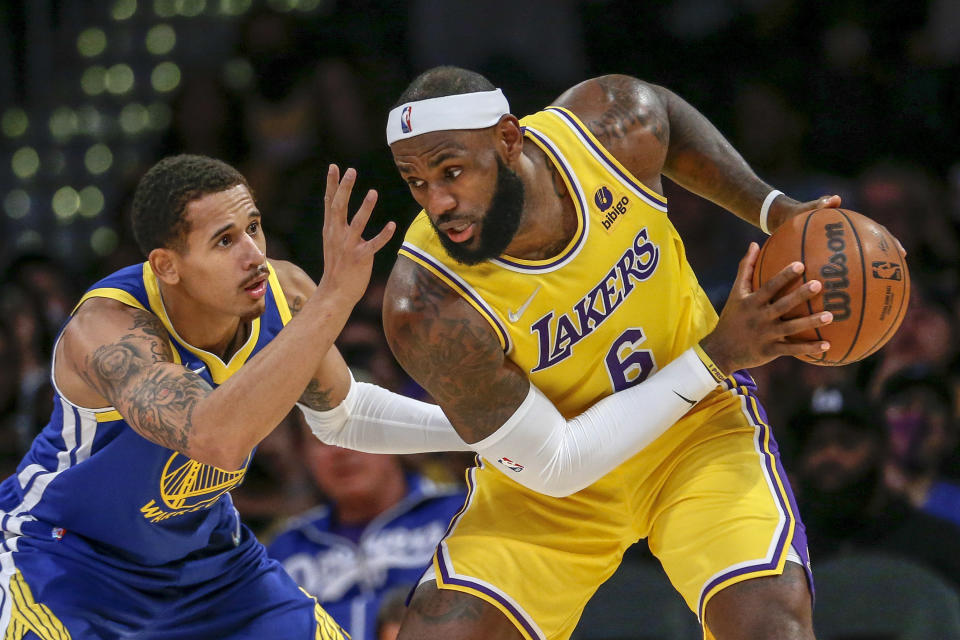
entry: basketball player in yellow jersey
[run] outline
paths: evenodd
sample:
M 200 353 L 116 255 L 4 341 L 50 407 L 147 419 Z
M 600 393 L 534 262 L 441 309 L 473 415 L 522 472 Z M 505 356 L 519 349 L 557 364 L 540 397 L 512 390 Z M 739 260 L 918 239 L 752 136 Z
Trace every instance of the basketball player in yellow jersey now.
M 625 549 L 644 536 L 670 578 L 702 622 L 706 638 L 812 639 L 811 582 L 803 529 L 752 379 L 745 370 L 784 355 L 816 353 L 829 347 L 823 342 L 788 342 L 784 337 L 831 322 L 829 313 L 781 321 L 783 313 L 815 295 L 823 285 L 812 279 L 780 299 L 776 293 L 802 276 L 802 264 L 790 265 L 755 292 L 749 283 L 759 248 L 751 242 L 719 319 L 700 287 L 669 218 L 661 174 L 767 231 L 803 210 L 840 205 L 836 195 L 800 204 L 766 185 L 702 115 L 670 91 L 626 76 L 604 76 L 569 89 L 545 110 L 518 121 L 499 89 L 477 73 L 441 66 L 414 79 L 390 114 L 386 133 L 397 168 L 423 211 L 410 227 L 387 286 L 384 308 L 385 332 L 396 355 L 408 372 L 434 396 L 463 440 L 480 456 L 468 475 L 470 494 L 412 599 L 399 638 L 568 638 L 595 589 L 615 571 Z

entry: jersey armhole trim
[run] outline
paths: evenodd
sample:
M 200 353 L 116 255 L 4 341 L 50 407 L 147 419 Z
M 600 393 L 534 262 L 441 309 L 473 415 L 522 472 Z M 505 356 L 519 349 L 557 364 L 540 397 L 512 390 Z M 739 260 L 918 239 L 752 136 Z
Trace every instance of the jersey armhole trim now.
M 495 313 L 472 287 L 420 249 L 405 241 L 398 253 L 426 269 L 450 287 L 468 302 L 492 327 L 505 353 L 509 353 L 513 347 L 507 330 L 497 317 Z
M 275 300 L 282 323 L 285 326 L 292 318 L 292 314 L 279 281 L 276 271 L 268 260 L 269 274 L 268 281 Z

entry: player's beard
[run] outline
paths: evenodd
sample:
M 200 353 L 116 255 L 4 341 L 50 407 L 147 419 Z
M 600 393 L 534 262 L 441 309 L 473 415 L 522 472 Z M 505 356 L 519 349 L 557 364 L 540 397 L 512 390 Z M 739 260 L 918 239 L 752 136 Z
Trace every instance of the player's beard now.
M 520 177 L 505 165 L 498 155 L 497 160 L 498 170 L 495 191 L 490 205 L 484 216 L 481 231 L 475 248 L 469 248 L 466 243 L 456 243 L 437 228 L 437 223 L 433 223 L 441 243 L 449 255 L 460 264 L 474 265 L 502 254 L 513 239 L 520 225 L 524 203 L 524 186 Z

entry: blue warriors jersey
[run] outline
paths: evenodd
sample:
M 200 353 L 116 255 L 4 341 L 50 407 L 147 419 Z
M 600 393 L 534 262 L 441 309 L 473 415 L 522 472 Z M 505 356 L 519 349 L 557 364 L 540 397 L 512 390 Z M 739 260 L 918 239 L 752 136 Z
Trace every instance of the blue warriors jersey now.
M 22 537 L 56 538 L 75 534 L 95 543 L 100 551 L 137 565 L 155 566 L 177 561 L 221 541 L 239 540 L 241 524 L 228 492 L 241 483 L 246 469 L 229 471 L 206 465 L 150 441 L 135 432 L 114 408 L 90 409 L 76 406 L 56 390 L 52 417 L 18 467 L 17 472 L 0 484 L 0 526 L 5 536 L 3 551 L 15 551 Z M 178 335 L 166 314 L 156 278 L 147 262 L 122 269 L 95 284 L 80 301 L 103 296 L 155 314 L 166 327 L 174 360 L 204 378 L 212 387 L 221 384 L 277 335 L 291 315 L 275 273 L 271 270 L 265 312 L 253 322 L 248 340 L 228 362 L 186 343 Z M 222 425 L 226 438 L 232 425 Z

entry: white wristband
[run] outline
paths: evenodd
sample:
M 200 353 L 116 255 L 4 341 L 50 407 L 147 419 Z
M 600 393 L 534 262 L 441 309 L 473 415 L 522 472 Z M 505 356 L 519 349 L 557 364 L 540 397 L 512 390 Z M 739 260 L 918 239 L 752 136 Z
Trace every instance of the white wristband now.
M 769 236 L 771 233 L 768 228 L 768 218 L 770 207 L 777 196 L 784 195 L 782 191 L 774 189 L 768 193 L 762 204 L 760 213 L 759 224 L 761 230 Z

